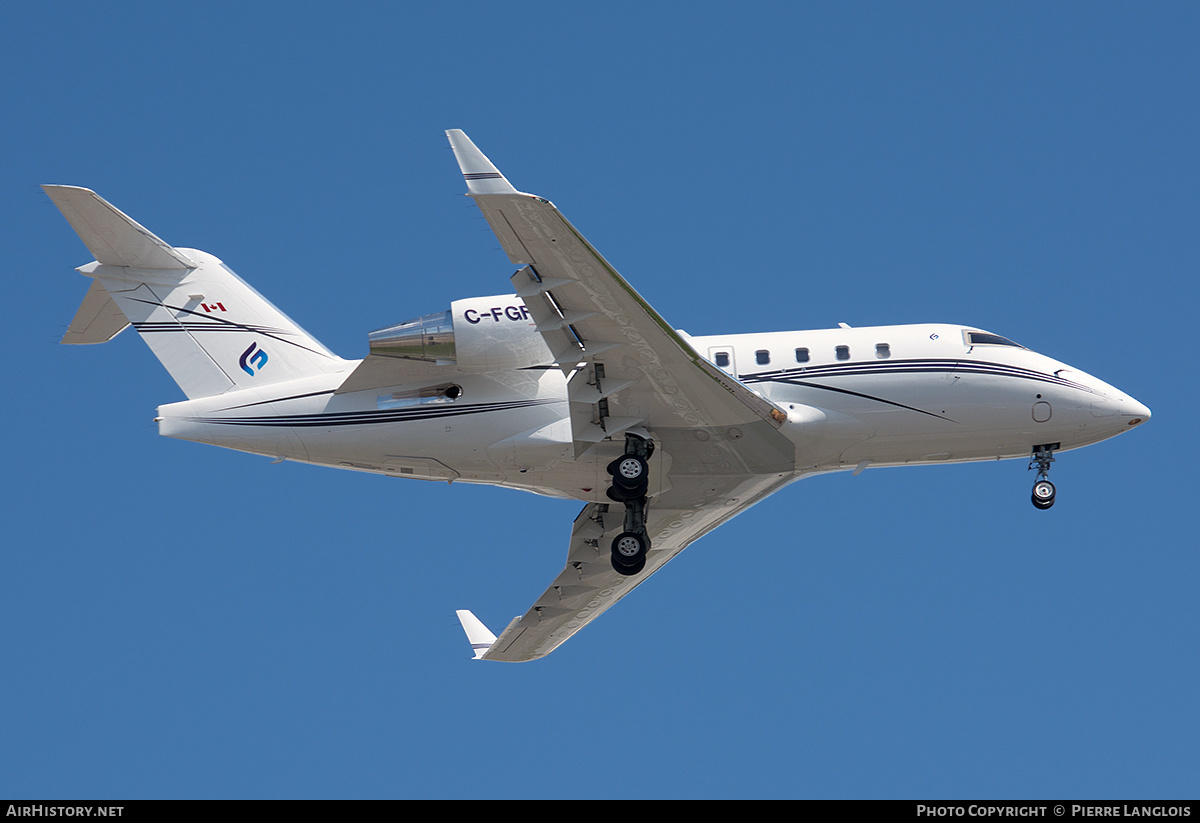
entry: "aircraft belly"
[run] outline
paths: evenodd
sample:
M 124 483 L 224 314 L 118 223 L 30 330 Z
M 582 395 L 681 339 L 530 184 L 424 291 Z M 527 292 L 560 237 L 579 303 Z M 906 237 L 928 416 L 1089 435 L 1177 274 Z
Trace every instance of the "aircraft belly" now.
M 772 484 L 795 473 L 795 455 L 792 449 L 780 450 L 763 429 L 769 424 L 757 422 L 736 427 L 664 428 L 652 430 L 655 448 L 649 462 L 650 473 L 647 494 L 656 513 L 665 505 L 694 508 L 745 496 L 745 484 Z M 623 444 L 618 440 L 608 440 L 598 444 L 580 460 L 560 459 L 545 467 L 514 471 L 506 464 L 507 476 L 503 485 L 544 495 L 605 503 L 613 502 L 606 494 L 613 481 L 607 471 L 608 464 L 623 452 Z
M 935 439 L 955 430 L 958 426 L 946 413 L 956 383 L 948 374 L 933 374 L 922 377 L 906 374 L 901 376 L 879 375 L 805 379 L 802 384 L 773 384 L 771 396 L 790 416 L 783 431 L 795 442 L 797 465 L 807 471 L 859 464 L 862 453 L 871 453 L 881 442 L 896 436 L 903 443 L 914 438 L 931 437 Z
M 859 465 L 866 462 L 873 466 L 902 465 L 1027 457 L 1030 453 L 1030 439 L 1010 430 L 988 431 L 961 431 L 936 435 L 879 436 L 846 450 L 841 459 L 843 468 Z
M 159 417 L 159 435 L 185 440 L 256 454 L 305 462 L 311 459 L 303 441 L 293 428 L 282 426 L 263 430 L 174 417 Z
M 794 467 L 806 471 L 818 470 L 840 464 L 842 454 L 853 445 L 869 439 L 874 435 L 874 429 L 861 419 L 836 411 L 798 403 L 789 403 L 785 407 L 789 417 L 782 431 L 794 444 Z
M 953 372 L 924 383 L 905 387 L 859 380 L 859 392 L 887 399 L 889 404 L 841 400 L 840 409 L 875 429 L 875 435 L 848 448 L 841 456 L 842 465 L 896 465 L 1028 457 L 1034 444 L 1061 443 L 1063 449 L 1074 448 L 1102 438 L 1087 430 L 1094 425 L 1089 396 L 1077 389 L 1024 378 Z
M 470 479 L 480 482 L 496 482 L 503 479 L 503 472 L 488 453 L 491 437 L 475 425 L 456 419 L 432 419 L 330 426 L 311 426 L 300 431 L 311 462 L 337 467 L 377 471 L 396 476 L 412 476 L 427 479 Z M 456 477 L 443 477 L 438 468 L 430 478 L 408 466 L 402 471 L 397 468 L 405 458 L 432 461 L 453 473 Z
M 763 420 L 736 426 L 679 428 L 665 427 L 653 429 L 656 446 L 671 455 L 672 463 L 671 476 L 719 474 L 769 474 L 792 472 L 795 467 L 795 457 L 792 451 L 779 448 L 778 444 L 787 442 L 778 439 L 774 428 Z
M 566 403 L 545 407 L 545 413 L 529 419 L 524 424 L 537 423 L 520 432 L 497 440 L 489 445 L 487 449 L 490 460 L 506 472 L 527 473 L 533 470 L 545 470 L 573 457 L 571 421 L 566 417 Z
M 343 396 L 330 397 L 328 392 L 315 392 L 312 396 L 267 402 L 244 393 L 199 403 L 171 404 L 160 409 L 160 434 L 260 454 L 340 468 L 377 472 L 391 475 L 503 484 L 509 470 L 515 473 L 520 469 L 513 458 L 506 467 L 490 449 L 496 444 L 534 425 L 539 432 L 564 415 L 561 403 L 534 398 L 424 407 L 396 411 L 363 406 Z M 545 455 L 555 447 L 554 438 L 547 436 L 524 451 L 546 464 L 552 462 Z

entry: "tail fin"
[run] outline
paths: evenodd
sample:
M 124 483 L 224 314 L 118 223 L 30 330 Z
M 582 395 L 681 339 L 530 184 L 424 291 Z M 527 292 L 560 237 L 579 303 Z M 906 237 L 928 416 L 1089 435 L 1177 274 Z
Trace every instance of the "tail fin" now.
M 95 280 L 62 342 L 69 343 L 103 343 L 131 323 L 190 399 L 299 378 L 343 371 L 348 366 L 250 287 L 217 258 L 204 252 L 173 248 L 88 189 L 66 186 L 43 187 L 97 260 L 77 270 Z

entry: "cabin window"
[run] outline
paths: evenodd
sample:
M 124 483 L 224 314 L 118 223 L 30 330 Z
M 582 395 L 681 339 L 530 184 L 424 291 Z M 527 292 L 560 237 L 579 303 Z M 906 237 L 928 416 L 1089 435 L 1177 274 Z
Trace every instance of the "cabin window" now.
M 837 360 L 841 361 L 850 360 L 850 351 L 848 346 L 836 346 L 835 352 Z
M 770 362 L 770 353 L 766 350 L 758 350 L 756 353 L 756 363 L 759 365 L 768 365 Z
M 801 363 L 809 362 L 810 357 L 808 348 L 797 348 L 795 351 L 795 356 L 796 362 Z
M 889 343 L 877 343 L 875 349 L 875 356 L 879 359 L 885 359 L 890 358 L 891 354 Z
M 723 368 L 727 368 L 730 364 L 730 358 L 728 352 L 719 352 L 715 354 L 715 362 L 718 367 Z

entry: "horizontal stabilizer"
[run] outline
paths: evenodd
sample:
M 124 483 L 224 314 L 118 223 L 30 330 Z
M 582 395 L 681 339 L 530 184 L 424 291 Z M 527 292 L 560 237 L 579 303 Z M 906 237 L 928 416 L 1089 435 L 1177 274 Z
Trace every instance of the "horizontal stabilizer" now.
M 85 297 L 61 342 L 74 345 L 104 343 L 110 340 L 131 324 L 99 281 L 93 280 Z
M 235 389 L 255 389 L 270 384 L 349 371 L 351 365 L 337 357 L 243 281 L 219 259 L 201 250 L 172 248 L 89 189 L 70 186 L 43 187 L 97 259 L 76 269 L 93 281 L 62 342 L 70 344 L 102 343 L 131 324 L 190 399 L 219 395 Z
M 173 248 L 89 189 L 74 186 L 46 185 L 43 188 L 99 263 L 115 266 L 152 269 L 191 269 L 197 266 L 196 262 L 181 252 Z
M 481 659 L 497 638 L 470 610 L 457 610 L 457 614 L 474 652 L 474 659 Z

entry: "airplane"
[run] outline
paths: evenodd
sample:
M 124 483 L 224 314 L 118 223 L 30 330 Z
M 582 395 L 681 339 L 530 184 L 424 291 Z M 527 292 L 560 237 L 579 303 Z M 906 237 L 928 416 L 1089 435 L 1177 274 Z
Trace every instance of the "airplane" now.
M 457 613 L 477 659 L 522 662 L 546 656 L 639 585 L 692 542 L 783 487 L 812 475 L 869 468 L 1025 458 L 1036 473 L 1031 502 L 1049 510 L 1057 495 L 1048 475 L 1056 454 L 1114 437 L 1150 420 L 1151 410 L 1108 383 L 986 330 L 951 324 L 923 324 L 693 337 L 671 325 L 596 251 L 548 199 L 518 191 L 461 130 L 446 132 L 469 191 L 516 269 L 508 294 L 455 300 L 449 309 L 369 332 L 366 358 L 342 360 L 303 330 L 208 252 L 170 246 L 87 188 L 43 186 L 96 260 L 76 269 L 92 281 L 62 343 L 104 343 L 132 324 L 188 398 L 158 407 L 159 434 L 287 460 L 397 477 L 503 486 L 585 503 L 572 525 L 564 569 L 529 609 L 496 635 L 467 609 Z

